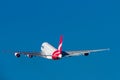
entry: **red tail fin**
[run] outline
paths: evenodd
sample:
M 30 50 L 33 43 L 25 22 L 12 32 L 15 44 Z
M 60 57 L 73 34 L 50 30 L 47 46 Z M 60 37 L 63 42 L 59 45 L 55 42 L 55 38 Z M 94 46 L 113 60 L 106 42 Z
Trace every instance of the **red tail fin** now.
M 61 53 L 62 49 L 62 45 L 63 41 L 63 36 L 60 36 L 60 42 L 58 48 L 58 49 Z

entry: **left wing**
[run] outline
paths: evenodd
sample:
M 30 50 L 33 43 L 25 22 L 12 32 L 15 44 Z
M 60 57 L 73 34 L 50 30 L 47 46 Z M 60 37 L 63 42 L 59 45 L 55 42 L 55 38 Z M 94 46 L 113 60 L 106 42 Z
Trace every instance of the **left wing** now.
M 15 55 L 16 57 L 20 57 L 21 54 L 25 55 L 30 58 L 32 58 L 34 56 L 44 57 L 47 56 L 52 56 L 50 55 L 44 55 L 40 53 L 42 52 L 15 52 Z
M 65 58 L 66 57 L 76 56 L 83 55 L 88 56 L 89 54 L 93 52 L 97 52 L 109 50 L 109 48 L 107 49 L 103 49 L 91 50 L 86 50 L 74 51 L 67 51 L 63 52 Z

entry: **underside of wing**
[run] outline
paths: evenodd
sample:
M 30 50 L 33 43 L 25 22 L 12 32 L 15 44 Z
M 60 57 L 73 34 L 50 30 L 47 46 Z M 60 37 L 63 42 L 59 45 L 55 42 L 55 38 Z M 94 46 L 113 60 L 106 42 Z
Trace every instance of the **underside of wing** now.
M 42 52 L 15 52 L 15 55 L 16 57 L 20 57 L 22 53 L 24 55 L 25 55 L 30 58 L 34 57 L 35 56 L 43 57 L 48 56 L 50 55 L 44 55 L 40 53 Z
M 98 49 L 96 50 L 85 50 L 73 51 L 67 51 L 63 52 L 63 56 L 66 57 L 76 56 L 83 55 L 87 56 L 91 53 L 93 52 L 97 52 L 109 50 L 110 49 Z

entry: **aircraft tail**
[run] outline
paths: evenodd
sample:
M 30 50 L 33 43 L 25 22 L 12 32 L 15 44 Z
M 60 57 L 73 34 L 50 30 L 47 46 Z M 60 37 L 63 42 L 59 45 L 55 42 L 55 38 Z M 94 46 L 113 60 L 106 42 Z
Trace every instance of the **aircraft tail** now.
M 59 44 L 58 49 L 61 53 L 62 50 L 62 46 L 63 40 L 63 36 L 60 36 L 60 40 Z

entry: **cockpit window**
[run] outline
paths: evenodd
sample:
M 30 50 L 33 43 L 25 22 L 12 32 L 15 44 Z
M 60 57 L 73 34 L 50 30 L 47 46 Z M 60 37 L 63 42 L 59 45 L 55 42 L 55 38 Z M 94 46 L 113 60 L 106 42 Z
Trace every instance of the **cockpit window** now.
M 44 46 L 41 47 L 44 48 Z

